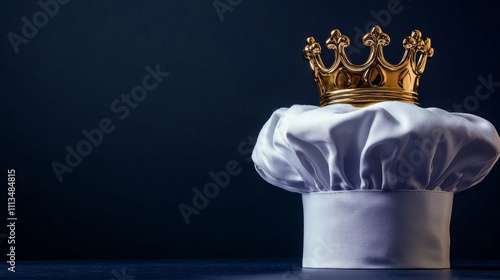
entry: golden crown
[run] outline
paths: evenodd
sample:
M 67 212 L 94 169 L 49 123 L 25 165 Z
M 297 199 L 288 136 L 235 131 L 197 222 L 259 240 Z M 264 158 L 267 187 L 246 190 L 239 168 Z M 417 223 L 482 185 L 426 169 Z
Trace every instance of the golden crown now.
M 418 98 L 417 89 L 428 58 L 432 57 L 434 52 L 429 38 L 421 39 L 421 31 L 415 30 L 402 41 L 405 52 L 400 63 L 396 65 L 391 64 L 386 61 L 383 54 L 383 47 L 390 43 L 390 37 L 378 26 L 374 26 L 363 38 L 363 44 L 371 47 L 371 52 L 366 62 L 361 65 L 355 65 L 351 63 L 343 49 L 350 45 L 350 39 L 337 29 L 333 30 L 326 42 L 326 47 L 335 51 L 335 61 L 331 67 L 326 68 L 320 56 L 321 47 L 312 36 L 307 39 L 307 44 L 304 49 L 304 58 L 308 60 L 320 93 L 320 106 L 343 103 L 359 107 L 383 101 L 401 101 L 418 105 Z M 417 54 L 419 57 L 417 62 Z

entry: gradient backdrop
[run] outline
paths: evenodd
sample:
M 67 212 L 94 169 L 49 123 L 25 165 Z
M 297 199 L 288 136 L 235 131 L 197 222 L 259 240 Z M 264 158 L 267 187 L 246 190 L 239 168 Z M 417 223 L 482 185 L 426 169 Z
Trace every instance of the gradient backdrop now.
M 42 6 L 36 1 L 5 0 L 0 3 L 0 140 L 0 206 L 0 259 L 6 259 L 7 169 L 16 168 L 17 260 L 196 258 L 237 258 L 302 257 L 302 210 L 301 197 L 269 185 L 258 176 L 248 159 L 255 137 L 274 109 L 299 104 L 318 104 L 318 93 L 307 62 L 301 56 L 306 37 L 313 36 L 323 44 L 332 29 L 338 28 L 356 44 L 360 32 L 377 21 L 393 41 L 385 50 L 389 61 L 397 63 L 403 54 L 401 41 L 416 28 L 431 39 L 436 54 L 428 63 L 419 91 L 422 106 L 464 111 L 487 118 L 499 129 L 500 79 L 500 44 L 498 10 L 491 1 L 420 1 L 416 0 L 352 1 L 261 1 L 240 0 L 200 1 L 59 1 L 41 0 Z M 456 195 L 451 230 L 453 259 L 500 259 L 500 168 L 498 164 L 479 186 Z M 205 201 L 198 199 L 199 209 L 186 222 L 179 210 L 180 203 L 192 207 L 196 192 L 215 180 L 214 176 L 226 180 L 226 186 Z M 494 81 L 479 98 L 474 94 L 480 77 Z M 147 82 L 151 89 L 144 94 L 138 87 L 149 72 L 162 71 Z M 79 147 L 87 155 L 82 157 L 69 156 L 72 168 L 66 162 L 68 151 Z M 369 55 L 366 48 L 360 53 L 352 52 L 351 59 L 359 64 Z M 94 144 L 79 143 L 87 139 L 83 130 L 94 136 Z M 46 7 L 52 15 L 44 16 L 42 5 L 50 2 L 59 4 Z M 66 171 L 59 179 L 54 169 L 54 164 Z M 140 101 L 129 99 L 132 90 Z

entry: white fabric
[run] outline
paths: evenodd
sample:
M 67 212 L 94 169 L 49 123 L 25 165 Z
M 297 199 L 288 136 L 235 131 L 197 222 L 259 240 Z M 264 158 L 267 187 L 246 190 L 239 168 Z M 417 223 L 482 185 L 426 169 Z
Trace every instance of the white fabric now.
M 452 113 L 436 108 L 423 108 L 410 104 L 399 102 L 382 102 L 363 108 L 358 108 L 345 104 L 337 104 L 324 107 L 297 105 L 275 111 L 261 131 L 252 155 L 257 171 L 267 182 L 292 192 L 304 193 L 359 189 L 364 190 L 429 190 L 455 192 L 464 190 L 478 183 L 485 177 L 499 157 L 500 149 L 500 139 L 493 125 L 480 117 L 463 113 Z
M 380 269 L 425 268 L 449 268 L 449 252 L 450 242 L 449 229 L 453 198 L 453 193 L 449 192 L 421 191 L 399 191 L 389 192 L 374 190 L 369 191 L 353 190 L 303 194 L 304 218 L 304 234 L 303 267 L 310 268 Z

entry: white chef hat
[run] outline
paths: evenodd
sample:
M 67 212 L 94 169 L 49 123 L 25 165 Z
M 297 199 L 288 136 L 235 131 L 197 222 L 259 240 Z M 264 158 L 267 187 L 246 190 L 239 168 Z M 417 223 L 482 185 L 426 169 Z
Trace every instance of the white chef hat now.
M 304 210 L 304 239 L 303 266 L 315 268 L 449 268 L 449 227 L 454 193 L 464 190 L 479 183 L 488 173 L 499 158 L 500 148 L 500 139 L 493 125 L 484 119 L 470 114 L 452 113 L 436 108 L 421 108 L 415 105 L 402 102 L 380 102 L 367 107 L 357 108 L 347 104 L 338 104 L 322 107 L 301 105 L 276 110 L 261 131 L 252 155 L 257 172 L 269 183 L 289 191 L 302 194 Z

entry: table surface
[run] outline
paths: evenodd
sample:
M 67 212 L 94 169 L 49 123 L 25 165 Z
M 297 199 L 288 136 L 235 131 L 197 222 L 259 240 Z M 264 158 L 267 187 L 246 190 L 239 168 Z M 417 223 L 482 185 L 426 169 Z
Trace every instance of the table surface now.
M 111 280 L 137 280 L 196 279 L 259 279 L 300 280 L 331 279 L 340 280 L 347 279 L 351 280 L 360 279 L 366 280 L 389 279 L 431 279 L 450 280 L 473 279 L 500 279 L 500 261 L 452 261 L 452 269 L 436 270 L 350 270 L 328 269 L 301 269 L 301 259 L 243 260 L 232 259 L 234 260 L 161 260 L 139 261 L 66 261 L 16 262 L 16 273 L 7 271 L 7 264 L 3 264 L 0 273 L 0 279 L 59 280 L 84 279 L 98 280 L 102 279 Z

